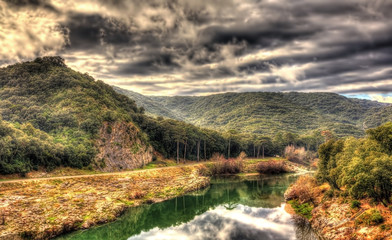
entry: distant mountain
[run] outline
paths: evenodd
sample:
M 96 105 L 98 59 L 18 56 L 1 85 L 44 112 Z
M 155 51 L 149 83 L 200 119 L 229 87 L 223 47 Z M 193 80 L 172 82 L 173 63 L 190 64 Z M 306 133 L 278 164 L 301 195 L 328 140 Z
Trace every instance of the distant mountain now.
M 349 135 L 360 136 L 364 134 L 364 130 L 371 127 L 375 127 L 385 122 L 392 120 L 392 107 L 388 104 L 359 99 L 349 98 L 333 93 L 305 93 L 291 92 L 287 93 L 277 92 L 250 92 L 246 93 L 229 93 L 206 96 L 177 96 L 173 97 L 159 96 L 148 96 L 149 104 L 143 103 L 143 98 L 135 99 L 138 104 L 144 106 L 147 112 L 157 115 L 170 118 L 174 115 L 178 119 L 203 127 L 211 128 L 223 131 L 234 129 L 244 133 L 255 133 L 272 136 L 279 132 L 289 132 L 301 134 L 307 134 L 314 130 L 332 130 L 339 136 L 345 136 Z M 163 106 L 166 110 L 170 110 L 170 114 L 159 112 L 149 106 L 154 103 Z M 134 95 L 128 92 L 127 96 Z

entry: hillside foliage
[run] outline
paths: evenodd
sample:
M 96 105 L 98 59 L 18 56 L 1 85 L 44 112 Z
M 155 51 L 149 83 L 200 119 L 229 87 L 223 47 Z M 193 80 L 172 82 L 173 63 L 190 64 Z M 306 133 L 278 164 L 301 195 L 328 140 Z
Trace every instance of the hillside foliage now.
M 146 111 L 154 115 L 182 120 L 200 126 L 225 131 L 232 129 L 245 133 L 273 136 L 279 132 L 283 133 L 288 132 L 306 136 L 315 130 L 328 130 L 333 132 L 338 136 L 361 136 L 365 134 L 365 129 L 378 126 L 392 119 L 392 109 L 391 105 L 365 100 L 348 98 L 334 93 L 305 93 L 291 92 L 287 93 L 273 92 L 226 93 L 207 96 L 177 96 L 173 97 L 157 96 L 145 96 L 125 89 L 117 90 L 136 100 L 138 105 L 143 105 Z
M 319 153 L 320 160 L 318 166 L 317 179 L 322 182 L 328 182 L 331 187 L 338 190 L 345 191 L 354 198 L 358 199 L 368 197 L 384 203 L 390 203 L 392 195 L 392 153 L 390 148 L 392 140 L 392 123 L 388 123 L 379 127 L 367 130 L 367 137 L 358 139 L 353 137 L 338 140 L 332 139 L 320 146 Z

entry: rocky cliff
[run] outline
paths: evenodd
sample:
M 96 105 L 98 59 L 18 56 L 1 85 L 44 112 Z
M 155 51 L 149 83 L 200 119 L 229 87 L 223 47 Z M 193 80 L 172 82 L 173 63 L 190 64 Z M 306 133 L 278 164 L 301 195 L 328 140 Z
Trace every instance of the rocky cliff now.
M 105 122 L 101 128 L 97 142 L 98 153 L 95 159 L 96 167 L 101 171 L 108 172 L 129 170 L 141 167 L 152 161 L 152 147 L 145 144 L 140 137 L 141 132 L 134 124 L 130 123 L 119 122 L 109 123 Z

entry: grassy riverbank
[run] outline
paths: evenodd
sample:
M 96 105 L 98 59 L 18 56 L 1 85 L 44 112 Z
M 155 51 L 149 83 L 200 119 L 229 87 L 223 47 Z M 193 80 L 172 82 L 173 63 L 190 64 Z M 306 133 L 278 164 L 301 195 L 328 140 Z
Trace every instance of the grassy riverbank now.
M 1 183 L 0 212 L 0 239 L 47 239 L 66 232 L 90 227 L 94 225 L 114 220 L 128 207 L 136 206 L 145 203 L 151 203 L 165 200 L 207 186 L 210 178 L 199 176 L 197 165 L 183 167 L 167 168 L 138 172 L 129 172 L 121 174 L 102 176 L 78 177 L 62 179 L 25 181 L 19 182 Z

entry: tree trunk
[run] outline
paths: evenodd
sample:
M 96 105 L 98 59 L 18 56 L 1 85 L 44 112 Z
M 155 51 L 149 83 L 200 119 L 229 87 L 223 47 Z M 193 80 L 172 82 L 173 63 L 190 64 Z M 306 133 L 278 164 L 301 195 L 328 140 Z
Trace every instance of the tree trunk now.
M 204 160 L 207 161 L 206 156 L 206 140 L 204 140 Z
M 200 153 L 199 155 L 200 151 L 200 141 L 198 141 L 197 144 L 197 160 L 199 163 L 200 159 Z
M 184 164 L 186 161 L 186 155 L 187 143 L 187 139 L 184 144 Z
M 179 164 L 179 140 L 177 140 L 177 164 Z
M 262 145 L 262 158 L 264 159 L 265 158 L 264 151 L 264 145 Z
M 257 160 L 259 158 L 260 154 L 260 146 L 258 146 L 257 149 Z
M 255 144 L 253 144 L 254 156 L 255 159 L 256 157 L 256 149 Z
M 228 147 L 228 160 L 230 157 L 230 142 L 231 142 L 229 138 Z

